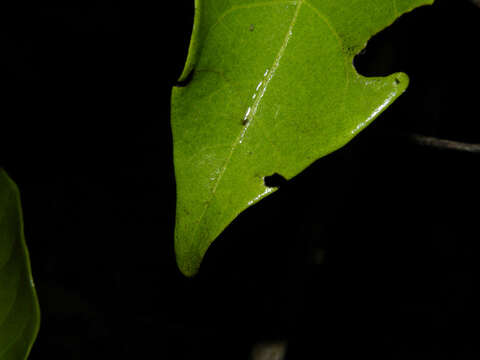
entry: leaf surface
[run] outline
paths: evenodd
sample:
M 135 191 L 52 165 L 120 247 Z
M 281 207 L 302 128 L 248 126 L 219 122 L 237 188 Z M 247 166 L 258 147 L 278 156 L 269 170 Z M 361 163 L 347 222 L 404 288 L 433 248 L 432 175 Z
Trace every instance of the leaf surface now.
M 26 246 L 23 231 L 23 222 L 18 188 L 2 169 L 0 169 L 0 360 L 18 360 L 27 358 L 38 332 L 40 312 L 36 294 L 32 278 L 28 252 Z
M 365 47 L 369 38 L 389 25 L 402 14 L 422 5 L 431 4 L 431 0 L 197 0 L 194 27 L 187 61 L 180 82 L 189 80 L 186 86 L 174 87 L 172 95 L 172 125 L 177 196 L 175 243 L 177 262 L 182 272 L 188 276 L 195 274 L 209 245 L 238 214 L 276 189 L 265 185 L 264 177 L 277 173 L 289 180 L 317 159 L 340 148 L 362 130 L 400 95 L 408 85 L 407 75 L 400 73 L 380 78 L 367 78 L 359 75 L 353 65 L 353 57 Z

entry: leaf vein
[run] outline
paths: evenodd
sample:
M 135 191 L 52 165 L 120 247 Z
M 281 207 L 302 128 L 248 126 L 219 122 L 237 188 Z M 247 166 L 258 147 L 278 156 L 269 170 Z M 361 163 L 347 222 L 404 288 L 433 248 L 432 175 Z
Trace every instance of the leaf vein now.
M 238 10 L 256 8 L 254 7 L 259 7 L 275 5 L 280 4 L 289 4 L 296 5 L 298 4 L 298 0 L 282 0 L 280 1 L 270 1 L 252 4 L 232 6 L 232 7 L 224 11 L 211 26 L 207 32 L 208 33 L 216 26 L 221 23 L 224 18 L 228 15 Z M 302 1 L 304 0 L 299 0 Z
M 249 127 L 253 123 L 253 118 L 256 112 L 264 94 L 278 67 L 291 37 L 292 31 L 295 25 L 301 7 L 307 0 L 299 0 L 296 2 L 291 1 L 273 2 L 270 3 L 296 3 L 296 8 L 293 16 L 282 44 L 275 58 L 267 79 L 262 86 L 262 88 L 259 95 L 252 106 L 252 110 L 249 114 L 249 121 L 240 134 L 233 143 L 230 151 L 219 173 L 211 192 L 211 196 L 204 207 L 202 213 L 198 219 L 196 227 L 193 233 L 193 238 L 196 237 L 200 224 L 212 202 L 213 197 L 214 197 L 219 184 L 226 170 L 236 148 L 242 141 Z M 254 4 L 258 6 L 262 4 Z
M 348 66 L 348 62 L 347 58 L 344 53 L 344 49 L 345 47 L 342 39 L 329 20 L 328 17 L 312 4 L 311 4 L 309 0 L 305 0 L 305 4 L 307 4 L 314 12 L 327 26 L 331 32 L 337 40 L 339 44 L 341 53 L 345 60 L 344 62 L 345 80 L 345 85 L 343 94 L 342 105 L 342 112 L 345 113 L 346 111 L 346 102 L 347 96 L 350 80 L 349 73 L 347 68 Z
M 342 40 L 341 38 L 327 17 L 317 8 L 307 0 L 304 0 L 305 4 L 309 6 L 320 18 L 327 26 L 334 36 L 335 36 L 339 43 L 341 48 L 343 49 L 344 45 Z
M 394 9 L 394 14 L 395 18 L 398 18 L 400 14 L 399 14 L 397 1 L 396 0 L 392 0 Z

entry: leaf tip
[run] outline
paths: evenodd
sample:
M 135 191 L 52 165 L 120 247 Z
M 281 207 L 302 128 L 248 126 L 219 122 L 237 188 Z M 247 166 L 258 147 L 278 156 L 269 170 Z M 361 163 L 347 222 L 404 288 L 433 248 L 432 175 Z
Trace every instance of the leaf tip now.
M 180 258 L 177 253 L 177 265 L 180 271 L 185 277 L 190 278 L 194 277 L 198 272 L 200 266 L 200 262 L 197 262 L 193 263 L 191 259 L 186 260 L 185 258 L 181 257 Z
M 175 251 L 177 267 L 183 275 L 189 278 L 194 277 L 198 273 L 203 257 L 204 256 L 194 249 L 183 242 L 179 241 L 176 237 L 175 246 Z

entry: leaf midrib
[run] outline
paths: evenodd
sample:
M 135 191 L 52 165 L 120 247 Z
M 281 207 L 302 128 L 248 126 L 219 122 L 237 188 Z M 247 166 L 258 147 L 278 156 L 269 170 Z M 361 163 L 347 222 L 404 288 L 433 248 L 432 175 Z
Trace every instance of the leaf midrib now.
M 211 192 L 211 197 L 207 200 L 202 213 L 198 219 L 196 227 L 193 233 L 192 239 L 195 239 L 201 222 L 212 202 L 219 184 L 228 166 L 234 152 L 237 147 L 242 141 L 249 127 L 254 120 L 254 117 L 262 100 L 263 96 L 266 91 L 268 86 L 280 64 L 280 61 L 288 45 L 288 43 L 292 35 L 292 31 L 295 25 L 300 9 L 306 0 L 298 0 L 293 17 L 292 18 L 281 46 L 276 56 L 269 72 L 267 80 L 263 83 L 258 95 L 251 107 L 251 110 L 247 117 L 247 122 L 239 135 L 232 144 L 231 149 L 219 173 Z

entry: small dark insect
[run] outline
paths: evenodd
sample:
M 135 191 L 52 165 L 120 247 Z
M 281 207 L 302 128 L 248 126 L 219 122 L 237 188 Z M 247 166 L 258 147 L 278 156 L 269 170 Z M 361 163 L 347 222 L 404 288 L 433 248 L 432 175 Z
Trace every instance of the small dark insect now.
M 255 27 L 253 24 L 250 24 L 249 29 L 249 31 L 254 31 Z
M 397 78 L 395 78 L 395 84 L 398 84 L 396 85 L 400 84 L 400 80 Z
M 241 122 L 243 126 L 247 125 L 249 121 L 248 117 L 247 117 L 245 118 L 241 121 Z

